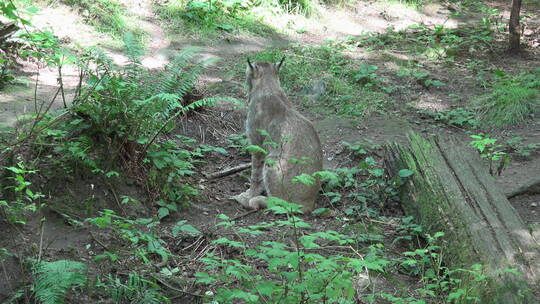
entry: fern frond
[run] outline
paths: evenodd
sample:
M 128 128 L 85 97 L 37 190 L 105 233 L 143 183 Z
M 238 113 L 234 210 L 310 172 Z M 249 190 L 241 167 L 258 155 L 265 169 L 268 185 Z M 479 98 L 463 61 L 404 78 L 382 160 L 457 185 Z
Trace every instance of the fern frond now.
M 159 291 L 159 286 L 153 282 L 147 280 L 135 273 L 130 273 L 127 281 L 124 285 L 119 278 L 113 278 L 109 275 L 109 283 L 111 296 L 114 303 L 125 303 L 148 304 L 158 304 L 164 302 L 165 298 Z
M 126 32 L 123 37 L 124 47 L 124 53 L 128 58 L 130 62 L 131 63 L 136 64 L 140 64 L 141 62 L 141 58 L 144 54 L 144 51 L 139 42 L 131 32 Z
M 78 262 L 63 260 L 52 262 L 38 262 L 33 268 L 36 278 L 33 284 L 33 289 L 36 299 L 43 304 L 56 304 L 64 302 L 64 298 L 68 290 L 85 284 L 87 277 L 86 272 L 87 268 L 85 264 Z
M 164 74 L 164 78 L 158 86 L 157 85 L 158 91 L 153 94 L 166 93 L 175 94 L 182 97 L 192 90 L 196 82 L 199 78 L 204 68 L 210 65 L 214 60 L 207 60 L 209 59 L 201 60 L 196 58 L 199 48 L 195 48 L 186 48 L 176 56 L 171 62 Z

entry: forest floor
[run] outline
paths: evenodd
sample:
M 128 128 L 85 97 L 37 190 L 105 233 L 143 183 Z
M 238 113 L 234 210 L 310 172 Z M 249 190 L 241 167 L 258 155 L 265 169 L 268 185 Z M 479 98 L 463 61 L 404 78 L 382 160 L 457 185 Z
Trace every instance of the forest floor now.
M 331 47 L 355 68 L 365 64 L 377 67 L 377 83 L 393 90 L 367 97 L 379 100 L 361 109 L 351 108 L 358 116 L 340 112 L 340 108 L 349 106 L 350 101 L 335 101 L 327 108 L 324 103 L 329 100 L 325 95 L 334 94 L 329 73 L 309 75 L 310 66 L 296 72 L 305 74 L 306 84 L 286 83 L 290 78 L 282 79 L 282 85 L 298 109 L 314 123 L 322 142 L 326 169 L 355 167 L 359 161 L 342 143 L 360 143 L 380 162 L 383 155 L 382 145 L 391 142 L 405 142 L 408 132 L 413 131 L 428 135 L 454 135 L 469 143 L 471 131 L 462 126 L 449 124 L 434 113 L 444 113 L 471 104 L 485 89 L 482 75 L 497 70 L 514 73 L 540 66 L 539 30 L 525 38 L 526 51 L 517 57 L 504 54 L 505 41 L 494 41 L 479 58 L 459 58 L 452 62 L 439 63 L 396 46 L 382 50 L 373 50 L 366 46 L 334 43 Z M 205 72 L 196 88 L 206 97 L 227 96 L 246 101 L 244 71 L 247 58 L 286 56 L 284 70 L 288 73 L 307 62 L 331 66 L 328 58 L 319 56 L 318 48 L 334 41 L 347 41 L 347 37 L 386 32 L 388 28 L 404 29 L 413 24 L 422 24 L 432 28 L 443 24 L 451 29 L 473 25 L 472 17 L 452 17 L 452 6 L 431 3 L 420 9 L 376 1 L 357 1 L 346 10 L 327 10 L 316 22 L 299 18 L 293 28 L 260 35 L 243 32 L 222 32 L 210 37 L 175 30 L 155 13 L 151 1 L 124 1 L 123 4 L 146 35 L 146 51 L 141 64 L 150 69 L 162 69 L 177 52 L 189 46 L 199 46 L 201 59 L 220 59 Z M 225 148 L 228 154 L 212 153 L 203 160 L 191 180 L 200 191 L 200 195 L 187 207 L 164 221 L 164 225 L 171 225 L 178 220 L 186 220 L 207 236 L 225 233 L 214 227 L 217 214 L 226 214 L 242 227 L 270 221 L 273 216 L 262 212 L 249 214 L 229 197 L 247 190 L 248 176 L 247 171 L 209 181 L 204 175 L 250 161 L 248 155 L 231 146 L 230 137 L 243 133 L 245 109 L 228 103 L 221 104 L 181 118 L 177 133 L 197 139 L 199 143 Z M 0 240 L 6 240 L 0 246 L 14 250 L 27 244 L 40 244 L 40 238 L 45 240 L 44 256 L 54 260 L 75 257 L 90 263 L 96 253 L 114 245 L 111 234 L 88 227 L 73 229 L 60 215 L 74 202 L 96 202 L 96 210 L 99 206 L 115 209 L 120 196 L 125 195 L 144 200 L 144 192 L 131 182 L 123 182 L 110 186 L 100 180 L 60 177 L 42 178 L 41 192 L 46 194 L 50 207 L 45 224 L 36 218 L 23 228 L 0 224 Z M 18 126 L 26 114 L 32 113 L 36 103 L 51 101 L 57 89 L 57 75 L 55 70 L 37 67 L 34 63 L 22 62 L 17 72 L 27 85 L 10 86 L 0 92 L 0 123 L 6 126 Z M 128 61 L 106 35 L 97 32 L 84 23 L 77 12 L 65 6 L 59 5 L 43 9 L 32 20 L 37 27 L 50 27 L 66 44 L 101 45 L 119 66 Z M 539 148 L 533 148 L 529 156 L 514 156 L 495 180 L 505 194 L 539 177 L 540 169 Z M 472 134 L 488 133 L 502 142 L 519 136 L 523 138 L 522 144 L 540 143 L 540 120 L 536 117 L 524 124 L 502 128 L 483 128 L 474 130 Z M 305 216 L 315 231 L 338 230 L 349 220 L 344 212 L 352 201 L 333 206 L 328 197 L 320 197 L 318 206 L 333 207 L 331 217 Z M 540 192 L 515 196 L 510 201 L 527 224 L 540 226 Z M 395 278 L 374 277 L 360 289 L 365 290 L 372 284 L 390 293 L 404 292 L 414 295 L 417 278 L 396 273 Z M 172 252 L 186 255 L 194 260 L 205 254 L 209 239 L 177 240 L 164 238 Z M 3 263 L 5 272 L 10 273 L 10 280 L 0 280 L 0 301 L 18 287 L 22 271 L 14 260 Z M 395 76 L 404 62 L 412 62 L 428 73 L 430 79 L 445 84 L 440 86 L 431 86 L 413 77 L 406 78 Z M 63 83 L 68 104 L 78 82 L 78 71 L 68 66 L 63 69 Z M 389 250 L 399 252 L 404 249 L 390 241 L 397 235 L 396 222 L 390 221 L 384 224 Z M 403 216 L 399 206 L 392 204 L 378 211 L 387 217 Z M 540 29 L 540 11 L 535 11 L 527 23 L 532 29 Z M 190 265 L 176 265 L 188 279 L 199 269 L 192 269 Z M 265 239 L 280 238 L 282 232 L 277 230 L 260 239 L 248 240 L 255 242 Z M 503 21 L 508 17 L 508 5 L 492 3 L 502 9 Z M 92 297 L 74 299 L 70 303 L 94 303 Z M 191 303 L 188 296 L 176 299 L 172 303 Z M 57 99 L 53 107 L 61 108 L 65 105 L 62 99 Z M 126 261 L 124 267 L 138 267 L 134 261 Z M 368 218 L 361 221 L 365 227 L 371 225 Z M 106 271 L 98 266 L 94 266 L 96 271 Z M 196 286 L 190 292 L 200 292 Z

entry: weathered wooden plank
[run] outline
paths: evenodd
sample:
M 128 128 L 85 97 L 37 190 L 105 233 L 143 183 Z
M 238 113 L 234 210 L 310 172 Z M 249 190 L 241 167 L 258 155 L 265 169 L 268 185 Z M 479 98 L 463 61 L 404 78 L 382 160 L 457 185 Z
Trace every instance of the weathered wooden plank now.
M 387 145 L 385 162 L 390 174 L 396 174 L 401 169 L 407 168 L 415 173 L 404 185 L 400 191 L 402 206 L 406 213 L 413 216 L 430 234 L 442 230 L 446 235 L 444 248 L 447 253 L 447 263 L 454 267 L 464 267 L 478 263 L 484 265 L 491 278 L 488 289 L 475 291 L 483 298 L 482 303 L 540 303 L 535 291 L 540 290 L 540 244 L 533 236 L 514 208 L 510 204 L 505 196 L 498 188 L 476 152 L 454 138 L 434 138 L 426 139 L 414 133 L 410 133 L 408 146 L 393 144 Z M 523 273 L 523 277 L 505 272 L 504 269 L 516 269 Z

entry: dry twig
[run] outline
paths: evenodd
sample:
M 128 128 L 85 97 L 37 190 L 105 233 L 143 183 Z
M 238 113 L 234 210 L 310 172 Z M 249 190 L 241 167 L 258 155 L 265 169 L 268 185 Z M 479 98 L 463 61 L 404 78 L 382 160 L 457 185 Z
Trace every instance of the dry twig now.
M 206 174 L 205 176 L 210 180 L 219 178 L 231 175 L 249 168 L 251 167 L 251 163 L 244 163 L 234 167 L 230 167 L 210 174 Z

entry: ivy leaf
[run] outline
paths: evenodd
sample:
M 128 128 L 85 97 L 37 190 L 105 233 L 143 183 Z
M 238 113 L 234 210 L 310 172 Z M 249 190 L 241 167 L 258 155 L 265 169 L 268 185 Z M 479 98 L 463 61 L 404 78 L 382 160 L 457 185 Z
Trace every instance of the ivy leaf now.
M 217 215 L 217 218 L 223 220 L 227 220 L 231 219 L 226 215 L 224 214 L 221 214 Z
M 414 172 L 408 169 L 403 169 L 399 171 L 399 175 L 401 178 L 405 178 L 413 175 L 414 173 Z
M 193 235 L 199 235 L 202 233 L 190 224 L 186 224 L 187 222 L 186 220 L 182 220 L 178 222 L 177 222 L 175 226 L 173 227 L 172 232 L 175 237 L 181 232 Z
M 228 247 L 245 248 L 245 246 L 243 243 L 236 241 L 229 240 L 229 239 L 225 237 L 221 237 L 223 238 L 220 238 L 211 242 L 213 244 L 218 244 L 216 245 L 222 244 L 230 246 Z
M 268 152 L 259 146 L 255 145 L 248 145 L 246 148 L 247 151 L 253 154 L 256 153 L 261 153 L 265 155 L 269 154 L 268 153 Z
M 369 170 L 369 173 L 373 175 L 375 177 L 382 177 L 384 175 L 384 171 L 382 169 L 378 168 L 374 169 Z
M 319 217 L 323 216 L 328 215 L 331 213 L 331 209 L 327 208 L 319 208 L 312 211 L 312 214 Z
M 170 214 L 169 209 L 168 209 L 164 207 L 158 209 L 158 215 L 159 219 L 162 219 Z

